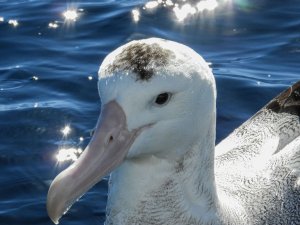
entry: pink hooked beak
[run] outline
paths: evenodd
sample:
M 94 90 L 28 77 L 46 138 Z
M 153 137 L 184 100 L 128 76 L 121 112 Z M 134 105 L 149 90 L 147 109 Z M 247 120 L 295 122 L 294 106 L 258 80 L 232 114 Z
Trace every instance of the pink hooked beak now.
M 65 170 L 60 173 L 53 181 L 49 189 L 47 199 L 47 207 L 48 215 L 55 224 L 58 224 L 60 218 L 72 205 L 80 197 L 105 176 L 122 163 L 130 147 L 139 133 L 141 132 L 142 128 L 130 131 L 127 130 L 126 116 L 123 110 L 116 101 L 112 101 L 104 105 L 93 136 L 90 142 L 78 160 Z

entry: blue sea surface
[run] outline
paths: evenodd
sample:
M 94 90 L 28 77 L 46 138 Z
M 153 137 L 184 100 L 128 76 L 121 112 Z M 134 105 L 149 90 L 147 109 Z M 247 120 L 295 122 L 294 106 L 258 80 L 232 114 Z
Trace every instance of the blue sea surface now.
M 131 40 L 152 37 L 159 37 L 172 40 L 186 44 L 203 56 L 210 63 L 216 78 L 218 92 L 217 109 L 217 143 L 225 137 L 285 88 L 300 79 L 300 0 L 281 1 L 277 0 L 246 0 L 218 1 L 219 5 L 215 10 L 189 16 L 182 21 L 178 21 L 171 7 L 158 6 L 154 9 L 143 9 L 147 1 L 133 0 L 72 1 L 0 0 L 0 172 L 0 225 L 48 225 L 53 224 L 47 216 L 46 207 L 46 198 L 49 185 L 56 175 L 71 162 L 59 163 L 55 156 L 61 148 L 85 148 L 90 138 L 90 131 L 95 125 L 100 112 L 100 101 L 97 89 L 97 72 L 100 64 L 106 55 L 119 46 Z M 68 214 L 63 217 L 60 224 L 64 225 L 87 224 L 103 224 L 105 219 L 105 209 L 107 197 L 107 178 L 96 185 L 72 207 Z M 79 15 L 76 21 L 65 20 L 62 13 L 68 9 L 76 9 Z M 134 21 L 132 13 L 133 8 L 140 11 L 139 21 Z M 64 135 L 62 131 L 67 125 L 71 131 Z M 186 1 L 192 5 L 197 1 Z

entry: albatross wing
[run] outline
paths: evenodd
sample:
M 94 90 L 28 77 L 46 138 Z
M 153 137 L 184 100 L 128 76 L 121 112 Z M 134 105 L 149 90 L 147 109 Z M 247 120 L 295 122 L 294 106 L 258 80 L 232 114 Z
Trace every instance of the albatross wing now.
M 216 155 L 215 164 L 216 182 L 220 198 L 224 196 L 231 199 L 237 199 L 238 203 L 249 218 L 255 224 L 298 224 L 300 220 L 300 81 L 284 91 L 271 101 L 251 118 L 238 128 L 216 147 Z

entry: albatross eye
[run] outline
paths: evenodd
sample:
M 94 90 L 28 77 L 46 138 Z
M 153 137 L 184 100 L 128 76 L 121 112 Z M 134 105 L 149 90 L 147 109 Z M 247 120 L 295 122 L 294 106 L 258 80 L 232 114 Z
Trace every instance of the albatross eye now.
M 169 93 L 165 93 L 167 92 L 163 93 L 162 93 L 157 96 L 155 100 L 155 103 L 158 105 L 163 105 L 167 103 L 170 98 L 171 94 Z

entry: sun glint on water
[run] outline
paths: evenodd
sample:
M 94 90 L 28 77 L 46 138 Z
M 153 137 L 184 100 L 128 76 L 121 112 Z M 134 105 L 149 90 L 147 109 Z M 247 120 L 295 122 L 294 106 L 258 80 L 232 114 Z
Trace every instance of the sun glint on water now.
M 65 127 L 61 129 L 61 134 L 62 132 L 64 136 L 67 136 L 71 131 L 71 129 L 69 125 L 66 125 Z
M 152 11 L 157 8 L 160 7 L 164 7 L 173 11 L 174 14 L 177 19 L 177 21 L 182 22 L 186 19 L 194 15 L 197 15 L 206 12 L 212 12 L 218 7 L 222 5 L 225 6 L 229 4 L 226 4 L 230 2 L 233 0 L 196 0 L 192 1 L 182 0 L 151 0 L 147 2 L 146 2 L 143 7 L 142 6 L 143 10 Z M 132 12 L 133 21 L 137 23 L 140 19 L 141 14 L 139 10 L 137 9 L 133 9 Z
M 78 14 L 76 10 L 72 9 L 69 9 L 63 12 L 63 16 L 64 16 L 66 20 L 71 21 L 76 21 L 78 17 Z
M 81 148 L 75 149 L 77 148 L 61 148 L 58 152 L 56 156 L 58 162 L 72 161 L 76 161 L 82 152 L 83 152 Z
M 11 19 L 8 21 L 8 25 L 9 24 L 15 27 L 19 25 L 18 21 L 13 19 Z

